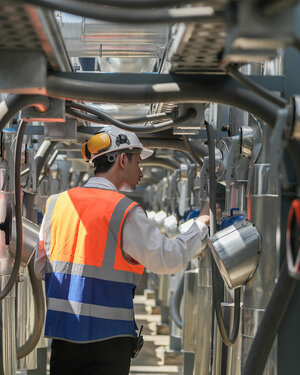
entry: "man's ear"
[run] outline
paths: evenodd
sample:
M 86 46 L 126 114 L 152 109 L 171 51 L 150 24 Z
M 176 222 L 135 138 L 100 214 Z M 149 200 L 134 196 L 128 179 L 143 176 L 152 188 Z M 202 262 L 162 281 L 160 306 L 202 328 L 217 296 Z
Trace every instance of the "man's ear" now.
M 121 153 L 120 155 L 119 153 L 119 163 L 120 167 L 124 168 L 126 164 L 126 161 L 127 157 L 125 153 Z

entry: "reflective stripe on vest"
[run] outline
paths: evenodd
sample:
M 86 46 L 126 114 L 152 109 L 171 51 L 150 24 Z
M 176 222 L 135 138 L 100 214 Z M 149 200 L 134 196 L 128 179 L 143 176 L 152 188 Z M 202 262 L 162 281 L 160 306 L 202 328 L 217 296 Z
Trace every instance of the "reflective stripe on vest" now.
M 136 336 L 136 326 L 134 321 L 133 300 L 134 289 L 144 269 L 143 265 L 133 265 L 124 259 L 121 248 L 121 234 L 123 225 L 128 213 L 137 203 L 117 192 L 92 188 L 75 188 L 63 193 L 50 197 L 47 203 L 45 222 L 46 280 L 47 311 L 45 335 L 49 337 L 62 338 L 66 340 L 77 342 L 86 342 L 97 341 L 118 336 Z

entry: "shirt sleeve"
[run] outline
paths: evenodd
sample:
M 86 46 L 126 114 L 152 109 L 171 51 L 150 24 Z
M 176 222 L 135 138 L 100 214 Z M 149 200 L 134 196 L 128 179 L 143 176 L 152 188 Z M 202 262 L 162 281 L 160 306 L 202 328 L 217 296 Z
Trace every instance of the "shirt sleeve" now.
M 39 242 L 36 250 L 35 257 L 34 268 L 35 274 L 38 279 L 43 280 L 45 279 L 45 275 L 46 257 L 44 242 L 45 230 L 45 215 L 44 215 L 40 229 L 39 236 Z
M 129 213 L 124 224 L 123 231 L 123 236 L 122 249 L 133 258 L 152 272 L 160 274 L 176 273 L 184 269 L 186 263 L 190 260 L 199 252 L 203 238 L 207 235 L 208 228 L 205 224 L 200 225 L 193 223 L 186 232 L 179 235 L 172 240 L 162 234 L 156 226 L 147 218 L 146 214 L 142 208 L 139 206 L 132 209 Z

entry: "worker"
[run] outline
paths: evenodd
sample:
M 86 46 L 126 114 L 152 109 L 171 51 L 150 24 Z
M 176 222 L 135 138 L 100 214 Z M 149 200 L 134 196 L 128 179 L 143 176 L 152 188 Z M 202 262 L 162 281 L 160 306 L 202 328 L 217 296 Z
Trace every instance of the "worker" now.
M 201 247 L 201 242 L 207 236 L 209 216 L 205 215 L 200 216 L 185 233 L 172 240 L 162 235 L 157 228 L 147 217 L 143 208 L 120 192 L 122 190 L 134 190 L 143 176 L 139 164 L 140 160 L 150 156 L 152 151 L 144 148 L 135 133 L 122 130 L 114 126 L 109 126 L 93 136 L 83 145 L 82 154 L 95 168 L 95 177 L 90 178 L 86 184 L 49 197 L 41 227 L 39 247 L 35 259 L 35 271 L 38 278 L 45 280 L 47 307 L 45 327 L 45 336 L 52 339 L 50 366 L 50 375 L 92 375 L 96 374 L 125 375 L 129 374 L 130 362 L 136 351 L 137 329 L 134 318 L 133 301 L 135 289 L 145 267 L 158 274 L 179 272 L 183 270 L 188 261 L 197 255 Z

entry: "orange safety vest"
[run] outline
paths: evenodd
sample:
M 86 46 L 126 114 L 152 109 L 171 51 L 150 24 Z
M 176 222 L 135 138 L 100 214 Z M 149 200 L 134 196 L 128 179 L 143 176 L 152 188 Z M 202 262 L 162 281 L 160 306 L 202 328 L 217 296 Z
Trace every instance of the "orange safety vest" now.
M 138 204 L 120 193 L 114 191 L 87 187 L 79 187 L 50 197 L 48 201 L 45 219 L 45 237 L 46 269 L 45 280 L 47 303 L 47 311 L 45 329 L 45 337 L 59 338 L 74 342 L 92 342 L 120 336 L 136 336 L 136 326 L 134 318 L 133 303 L 134 290 L 145 268 L 122 252 L 122 229 L 128 213 Z

